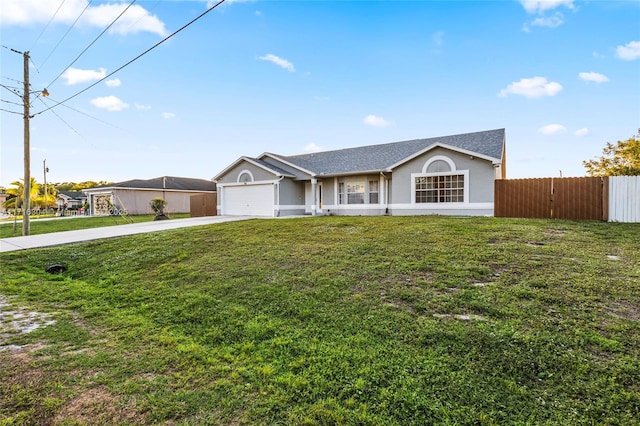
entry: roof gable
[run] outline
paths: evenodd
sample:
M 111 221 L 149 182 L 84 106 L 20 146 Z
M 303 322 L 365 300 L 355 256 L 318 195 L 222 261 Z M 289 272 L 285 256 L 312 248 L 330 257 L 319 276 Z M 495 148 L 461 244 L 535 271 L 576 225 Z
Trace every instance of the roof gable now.
M 266 162 L 261 159 L 243 156 L 239 158 L 234 162 L 211 179 L 216 182 L 218 179 L 226 174 L 241 163 L 243 162 L 247 162 L 268 172 L 273 174 L 278 177 L 286 176 L 287 177 L 295 177 L 288 172 L 278 167 L 273 165 Z

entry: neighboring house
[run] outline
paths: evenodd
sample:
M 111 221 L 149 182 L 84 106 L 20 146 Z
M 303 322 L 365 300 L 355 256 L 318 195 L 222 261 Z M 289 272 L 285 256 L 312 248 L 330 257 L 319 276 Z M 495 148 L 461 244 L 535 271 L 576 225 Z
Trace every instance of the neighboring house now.
M 57 207 L 60 210 L 64 208 L 66 210 L 76 210 L 82 208 L 84 204 L 87 200 L 87 196 L 83 192 L 65 191 L 58 191 L 56 199 Z
M 190 213 L 190 197 L 199 194 L 216 194 L 216 184 L 210 180 L 165 176 L 147 180 L 136 179 L 83 190 L 87 197 L 90 205 L 89 211 L 91 215 L 127 214 L 132 215 L 153 213 L 150 206 L 151 200 L 155 198 L 162 198 L 166 200 L 166 213 Z
M 479 132 L 290 156 L 265 153 L 256 158 L 242 157 L 231 164 L 213 178 L 218 188 L 218 213 L 225 215 L 251 215 L 268 217 L 305 214 L 368 215 L 418 215 L 431 214 L 454 215 L 493 215 L 494 201 L 494 179 L 506 179 L 505 154 L 506 145 L 504 128 Z

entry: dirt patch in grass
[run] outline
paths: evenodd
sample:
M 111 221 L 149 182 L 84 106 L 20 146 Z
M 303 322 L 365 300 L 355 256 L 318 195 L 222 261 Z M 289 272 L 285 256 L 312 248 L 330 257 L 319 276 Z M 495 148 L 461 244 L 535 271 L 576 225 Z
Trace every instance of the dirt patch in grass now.
M 51 314 L 46 313 L 42 313 L 22 307 L 15 306 L 5 297 L 0 294 L 0 351 L 7 350 L 17 350 L 19 347 L 15 345 L 6 345 L 6 342 L 18 335 L 32 332 L 40 328 L 54 324 L 56 322 L 52 318 Z
M 609 313 L 617 317 L 627 319 L 638 321 L 640 320 L 640 307 L 632 305 L 631 303 L 625 302 L 620 302 L 608 307 L 607 310 Z
M 126 403 L 120 398 L 111 394 L 103 386 L 87 389 L 64 404 L 56 415 L 53 421 L 54 424 L 71 421 L 83 424 L 118 424 L 122 423 L 135 424 L 142 424 L 146 423 L 146 416 L 138 412 L 134 406 Z

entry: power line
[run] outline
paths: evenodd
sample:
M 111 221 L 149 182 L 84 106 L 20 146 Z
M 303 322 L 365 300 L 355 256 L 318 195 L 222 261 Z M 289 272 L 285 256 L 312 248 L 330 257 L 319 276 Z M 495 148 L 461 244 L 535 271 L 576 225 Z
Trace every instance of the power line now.
M 62 1 L 58 7 L 54 14 L 50 19 L 49 21 L 45 26 L 42 31 L 34 42 L 33 45 L 34 45 L 38 42 L 40 38 L 44 33 L 53 20 L 57 15 L 63 5 L 66 1 L 67 0 L 62 0 Z
M 138 0 L 132 0 L 126 8 L 95 38 L 70 64 L 63 69 L 63 71 L 46 87 L 51 87 L 54 82 L 70 67 L 98 40 L 105 32 L 109 30 L 122 15 Z
M 87 113 L 74 108 L 67 105 L 61 104 L 62 106 L 71 110 L 75 112 L 86 116 L 96 121 L 101 122 L 101 123 L 112 127 L 129 133 L 129 130 L 123 128 L 115 125 L 113 124 L 91 115 Z M 50 99 L 55 102 L 57 102 L 53 99 L 49 98 Z
M 80 14 L 71 25 L 65 33 L 45 59 L 43 61 L 41 64 L 41 68 L 45 64 L 52 54 L 56 51 L 59 46 L 69 33 L 75 26 L 78 21 L 89 7 L 93 0 L 89 0 L 87 4 Z
M 80 133 L 67 122 L 58 114 L 54 111 L 50 111 L 74 132 L 82 139 L 88 142 Z M 47 105 L 40 97 L 40 102 L 47 106 Z
M 217 7 L 222 4 L 226 0 L 220 0 L 220 1 L 192 20 L 165 38 L 126 63 L 104 77 L 82 90 L 60 102 L 46 109 L 32 115 L 38 115 L 72 99 L 81 94 L 105 80 L 148 53 L 180 32 L 192 24 L 197 21 Z
M 5 112 L 19 115 L 23 115 L 23 113 L 22 112 L 18 112 L 9 110 L 2 108 L 0 108 L 0 112 L 1 111 Z
M 4 99 L 0 99 L 1 102 L 4 102 L 10 104 L 17 105 L 22 107 L 23 105 L 24 104 L 10 101 Z
M 18 96 L 18 97 L 23 98 L 23 95 L 19 92 L 19 88 L 11 86 L 0 84 L 0 87 L 2 87 Z

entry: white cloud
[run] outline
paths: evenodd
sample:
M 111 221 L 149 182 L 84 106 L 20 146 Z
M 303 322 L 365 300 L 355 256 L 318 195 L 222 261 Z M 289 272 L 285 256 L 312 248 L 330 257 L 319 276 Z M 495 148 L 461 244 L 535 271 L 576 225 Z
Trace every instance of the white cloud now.
M 391 123 L 385 119 L 381 117 L 374 115 L 367 115 L 363 120 L 364 123 L 371 126 L 378 127 L 386 127 L 390 125 Z
M 538 129 L 539 132 L 545 135 L 556 135 L 565 133 L 567 130 L 565 127 L 559 124 L 549 124 Z
M 145 32 L 155 33 L 163 37 L 168 35 L 163 22 L 158 19 L 155 15 L 150 15 L 148 11 L 139 5 L 133 5 L 116 22 L 109 30 L 109 33 L 124 35 L 132 33 Z M 110 3 L 88 8 L 84 15 L 89 23 L 94 26 L 105 27 L 115 20 L 126 7 L 125 3 L 109 4 Z
M 120 79 L 116 78 L 114 79 L 105 81 L 105 84 L 109 87 L 120 87 L 122 83 L 121 83 Z
M 261 60 L 268 61 L 273 63 L 291 72 L 295 72 L 295 69 L 293 64 L 287 60 L 272 54 L 266 54 L 268 55 L 260 56 L 259 59 Z
M 588 128 L 583 128 L 576 130 L 574 133 L 575 136 L 579 137 L 583 137 L 589 134 L 589 132 Z
M 323 150 L 322 148 L 317 145 L 317 144 L 312 142 L 304 147 L 304 151 L 307 152 L 318 152 Z
M 552 16 L 544 17 L 540 17 L 533 20 L 530 24 L 531 26 L 544 27 L 552 28 L 556 28 L 563 24 L 564 18 L 562 14 L 558 12 Z
M 148 105 L 138 104 L 137 103 L 134 105 L 136 109 L 141 110 L 150 110 L 152 108 L 151 105 Z
M 169 120 L 167 119 L 172 119 L 176 117 L 176 115 L 175 113 L 167 112 L 163 112 L 162 115 L 163 118 Z
M 78 25 L 104 28 L 116 18 L 126 7 L 126 3 L 109 3 L 87 7 L 88 0 L 67 0 L 60 5 L 60 2 L 48 0 L 2 0 L 2 8 L 0 8 L 0 21 L 3 25 L 18 25 L 47 24 L 53 15 L 54 17 L 52 23 L 67 24 L 72 24 L 86 7 L 86 10 L 80 19 Z M 161 36 L 167 36 L 164 23 L 141 6 L 133 4 L 108 32 L 125 35 L 144 31 L 155 33 Z
M 607 82 L 610 80 L 604 75 L 599 73 L 593 72 L 580 72 L 579 75 L 579 79 L 580 79 L 587 82 L 591 82 L 600 83 Z
M 532 78 L 524 78 L 517 82 L 513 82 L 500 92 L 498 96 L 503 97 L 507 97 L 511 94 L 517 95 L 521 95 L 527 98 L 538 98 L 546 96 L 554 96 L 560 92 L 563 88 L 558 82 L 550 82 L 544 77 L 534 77 Z
M 101 109 L 105 109 L 108 111 L 122 111 L 130 106 L 116 96 L 108 96 L 106 97 L 101 97 L 90 100 L 91 104 Z
M 106 76 L 106 68 L 100 68 L 97 70 L 84 70 L 70 67 L 60 76 L 66 80 L 65 85 L 72 85 L 94 81 L 100 80 Z
M 616 54 L 618 58 L 629 61 L 634 60 L 640 58 L 640 41 L 632 41 L 623 46 L 618 46 L 616 49 Z
M 566 7 L 570 9 L 574 9 L 574 0 L 520 0 L 520 2 L 528 13 L 533 14 L 537 13 L 540 14 L 548 10 L 551 10 L 562 6 Z

